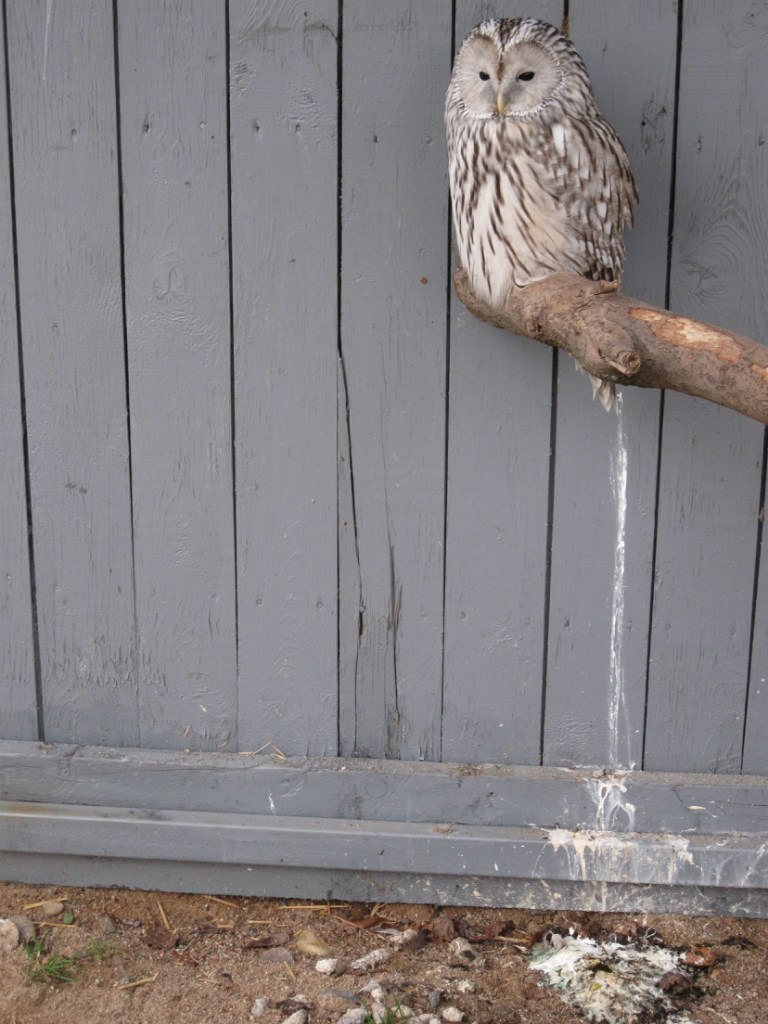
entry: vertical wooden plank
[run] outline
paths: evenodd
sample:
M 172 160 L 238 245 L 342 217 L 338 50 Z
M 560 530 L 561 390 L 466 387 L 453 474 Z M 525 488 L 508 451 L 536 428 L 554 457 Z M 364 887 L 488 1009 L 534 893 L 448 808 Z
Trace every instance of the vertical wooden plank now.
M 567 356 L 559 357 L 549 639 L 544 740 L 544 764 L 596 763 L 625 768 L 641 762 L 642 756 L 658 448 L 660 393 L 622 388 L 618 414 L 607 414 L 590 395 L 590 382 Z M 589 70 L 599 108 L 622 138 L 638 181 L 640 196 L 635 228 L 627 233 L 628 256 L 623 286 L 628 293 L 663 307 L 665 300 L 670 184 L 673 144 L 677 26 L 677 4 L 668 0 L 654 0 L 641 6 L 629 0 L 575 0 L 570 5 L 570 33 Z
M 0 376 L 0 495 L 0 739 L 28 740 L 37 738 L 37 715 L 29 555 L 26 508 L 26 489 L 22 429 L 22 413 L 17 336 L 16 279 L 15 275 L 9 159 L 5 51 L 0 47 L 0 139 L 4 140 L 0 150 L 0 363 L 2 369 Z
M 740 768 L 764 431 L 758 424 L 710 404 L 669 393 L 665 403 L 657 556 L 645 768 L 697 771 L 734 771 Z M 675 227 L 671 287 L 671 308 L 757 337 L 764 331 L 768 274 L 764 256 L 767 234 L 768 177 L 766 173 L 764 96 L 768 62 L 768 7 L 743 0 L 725 5 L 710 0 L 685 5 L 682 54 Z
M 768 775 L 768 630 L 765 625 L 768 621 L 768 545 L 765 541 L 765 525 L 763 524 L 759 569 L 760 573 L 753 629 L 753 646 L 745 728 L 743 759 L 742 767 L 744 772 L 761 775 Z M 760 515 L 765 516 L 765 504 Z
M 224 3 L 183 0 L 174 4 L 122 3 L 118 6 L 127 325 L 134 511 L 135 570 L 142 745 L 171 748 L 226 749 L 236 744 L 236 694 L 235 599 L 230 382 L 226 27 Z
M 135 669 L 130 501 L 122 313 L 112 5 L 108 0 L 86 0 L 77 4 L 14 3 L 7 5 L 18 235 L 18 258 L 39 628 L 46 740 L 118 745 L 138 742 Z
M 454 296 L 452 300 L 448 456 L 444 699 L 442 753 L 445 761 L 539 764 L 550 453 L 552 351 L 472 319 Z M 558 0 L 535 4 L 492 4 L 461 0 L 456 7 L 455 49 L 474 26 L 489 17 L 532 15 L 560 26 L 564 5 Z
M 343 44 L 342 201 L 342 301 L 341 350 L 349 393 L 349 432 L 355 533 L 352 579 L 344 570 L 350 563 L 342 557 L 341 593 L 356 587 L 360 602 L 344 608 L 358 632 L 341 627 L 342 644 L 351 635 L 355 651 L 342 650 L 341 663 L 355 675 L 342 681 L 342 694 L 355 694 L 355 736 L 344 738 L 343 747 L 361 755 L 434 759 L 439 753 L 442 644 L 445 432 L 445 369 L 447 194 L 441 106 L 450 66 L 451 21 L 448 4 L 421 4 L 411 0 L 362 0 L 344 6 Z
M 287 0 L 235 0 L 231 4 L 231 118 L 234 324 L 235 334 L 238 566 L 240 647 L 239 738 L 241 749 L 255 750 L 271 742 L 287 753 L 336 754 L 337 750 L 337 171 L 337 6 L 335 0 L 309 0 L 301 5 Z

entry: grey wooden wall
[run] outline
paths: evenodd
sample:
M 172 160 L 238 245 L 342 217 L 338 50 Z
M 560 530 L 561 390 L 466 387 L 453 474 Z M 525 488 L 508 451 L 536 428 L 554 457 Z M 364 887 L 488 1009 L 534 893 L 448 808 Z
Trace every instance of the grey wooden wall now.
M 477 3 L 467 0 L 76 0 L 5 0 L 0 102 L 0 738 L 121 747 L 307 754 L 538 766 L 597 765 L 683 772 L 768 774 L 768 565 L 762 543 L 766 431 L 736 414 L 680 395 L 625 390 L 619 415 L 605 415 L 569 359 L 471 320 L 453 296 L 442 106 L 454 50 L 470 27 L 489 13 L 564 19 L 591 72 L 598 100 L 627 145 L 642 193 L 624 286 L 642 298 L 762 338 L 768 321 L 767 4 L 764 0 L 541 0 Z

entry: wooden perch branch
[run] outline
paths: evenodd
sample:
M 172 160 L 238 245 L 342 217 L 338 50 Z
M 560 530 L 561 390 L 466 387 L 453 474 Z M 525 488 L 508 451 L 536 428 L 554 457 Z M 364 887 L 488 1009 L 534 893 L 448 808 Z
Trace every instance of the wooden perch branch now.
M 590 374 L 625 385 L 669 389 L 706 399 L 768 424 L 768 347 L 733 332 L 647 305 L 618 291 L 613 284 L 590 281 L 575 275 L 560 273 L 521 289 L 512 289 L 504 308 L 498 311 L 481 303 L 472 292 L 466 272 L 460 268 L 454 273 L 454 284 L 459 299 L 475 317 L 567 352 Z

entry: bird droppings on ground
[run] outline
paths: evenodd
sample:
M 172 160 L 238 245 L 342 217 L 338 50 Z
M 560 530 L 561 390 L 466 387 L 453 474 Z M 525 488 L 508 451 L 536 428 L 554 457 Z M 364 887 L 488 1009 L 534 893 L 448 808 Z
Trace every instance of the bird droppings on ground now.
M 698 994 L 696 960 L 699 972 L 717 961 L 700 956 L 689 958 L 684 950 L 674 950 L 664 946 L 655 931 L 644 930 L 631 936 L 615 934 L 603 941 L 584 933 L 576 924 L 565 929 L 549 931 L 531 949 L 531 968 L 540 973 L 545 984 L 557 991 L 563 1001 L 581 1011 L 585 1018 L 595 1024 L 634 1024 L 638 1021 L 649 1020 L 671 1024 L 696 1024 L 688 1014 L 681 1012 L 680 1003 Z
M 70 1019 L 87 1024 L 252 1024 L 492 1024 L 574 1024 L 588 1020 L 598 1024 L 684 1024 L 768 1024 L 768 921 L 661 916 L 582 914 L 396 904 L 375 906 L 93 889 L 69 889 L 0 883 L 0 918 L 14 927 L 0 927 L 5 940 L 0 951 L 0 1023 L 7 1024 L 59 1024 Z M 42 906 L 59 903 L 55 915 Z

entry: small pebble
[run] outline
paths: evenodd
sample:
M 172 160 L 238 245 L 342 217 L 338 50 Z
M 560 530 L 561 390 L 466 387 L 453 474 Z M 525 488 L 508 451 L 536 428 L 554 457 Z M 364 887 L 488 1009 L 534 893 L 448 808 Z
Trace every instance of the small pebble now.
M 105 915 L 100 922 L 100 927 L 103 934 L 107 935 L 114 934 L 119 930 L 116 922 L 111 916 Z
M 449 949 L 453 958 L 462 961 L 471 960 L 475 959 L 476 954 L 471 944 L 465 939 L 460 937 L 453 940 L 449 943 Z
M 461 993 L 466 994 L 473 994 L 476 990 L 476 986 L 474 982 L 468 979 L 460 979 L 456 985 L 456 990 Z
M 25 916 L 15 916 L 8 919 L 17 926 L 19 934 L 19 942 L 24 945 L 34 940 L 36 936 L 36 927 L 33 921 L 29 918 Z
M 264 997 L 255 999 L 251 1008 L 250 1015 L 250 1020 L 257 1020 L 264 1016 L 268 1008 L 268 1000 Z
M 464 1018 L 465 1014 L 455 1006 L 448 1006 L 443 1009 L 441 1013 L 442 1019 L 450 1024 L 459 1024 Z
M 386 1006 L 382 1003 L 378 1001 L 374 1001 L 370 1008 L 370 1016 L 375 1024 L 383 1024 L 387 1019 L 389 1015 L 389 1012 Z
M 401 947 L 414 942 L 419 934 L 417 930 L 412 928 L 408 928 L 403 931 L 392 935 L 390 941 L 396 947 Z
M 374 990 L 378 988 L 382 988 L 381 980 L 381 976 L 369 980 L 358 989 L 362 993 L 366 993 L 376 998 L 373 994 Z
M 0 953 L 8 953 L 15 949 L 19 944 L 20 938 L 18 929 L 15 923 L 8 919 L 0 919 Z
M 337 1024 L 365 1024 L 369 1012 L 363 1008 L 352 1008 L 348 1010 L 338 1019 Z
M 295 944 L 299 950 L 308 954 L 322 957 L 327 955 L 330 951 L 330 946 L 311 929 L 299 931 L 295 937 Z
M 63 902 L 56 900 L 46 901 L 39 909 L 44 916 L 50 918 L 59 916 L 64 912 L 65 906 Z
M 389 949 L 383 948 L 378 948 L 352 962 L 349 967 L 350 971 L 357 972 L 368 971 L 386 962 L 392 958 L 392 953 Z
M 432 1009 L 436 1009 L 441 1003 L 443 996 L 442 992 L 438 990 L 434 990 L 429 992 L 427 999 L 428 1004 Z
M 308 1018 L 307 1011 L 303 1009 L 300 1009 L 289 1016 L 282 1021 L 282 1024 L 307 1024 Z
M 346 969 L 344 962 L 339 958 L 332 957 L 318 960 L 315 966 L 316 971 L 322 974 L 336 977 L 342 975 Z
M 355 993 L 349 990 L 341 989 L 330 989 L 329 994 L 334 997 L 341 999 L 347 1002 L 355 1003 L 359 1003 L 360 1001 Z
M 314 1019 L 317 1021 L 335 1021 L 337 1017 L 345 1012 L 349 1007 L 349 1002 L 336 996 L 334 996 L 329 992 L 322 992 L 317 995 L 316 1000 L 316 1013 Z
M 273 963 L 294 963 L 294 958 L 290 951 L 282 947 L 274 947 L 266 949 L 261 952 L 261 959 L 266 962 Z

